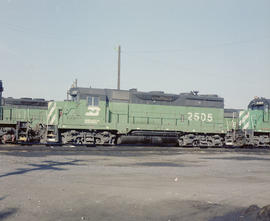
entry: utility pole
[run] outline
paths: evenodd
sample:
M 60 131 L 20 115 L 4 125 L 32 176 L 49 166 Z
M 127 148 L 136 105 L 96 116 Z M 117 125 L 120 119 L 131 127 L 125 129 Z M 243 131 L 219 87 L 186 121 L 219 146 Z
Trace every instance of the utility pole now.
M 121 59 L 121 47 L 119 44 L 118 49 L 118 76 L 117 89 L 120 90 L 120 73 Z
M 0 107 L 2 104 L 2 93 L 4 89 L 3 87 L 2 80 L 0 80 Z M 1 116 L 0 115 L 0 117 L 1 117 Z

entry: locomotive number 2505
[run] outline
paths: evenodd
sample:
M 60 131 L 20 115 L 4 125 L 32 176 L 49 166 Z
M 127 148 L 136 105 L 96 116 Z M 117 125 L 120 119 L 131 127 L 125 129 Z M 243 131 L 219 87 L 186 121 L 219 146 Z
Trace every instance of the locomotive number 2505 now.
M 207 113 L 195 113 L 189 112 L 187 113 L 188 115 L 188 120 L 191 121 L 193 120 L 197 121 L 201 120 L 202 121 L 212 122 L 213 120 L 213 114 L 211 113 L 205 114 Z

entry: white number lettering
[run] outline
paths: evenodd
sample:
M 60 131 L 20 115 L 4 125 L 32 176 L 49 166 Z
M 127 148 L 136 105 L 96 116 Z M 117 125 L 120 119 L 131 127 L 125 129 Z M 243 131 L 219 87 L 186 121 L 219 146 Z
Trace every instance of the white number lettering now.
M 199 121 L 200 119 L 199 113 L 195 113 L 194 115 L 194 119 L 195 121 Z
M 213 121 L 213 117 L 212 113 L 209 113 L 207 117 L 207 121 L 209 122 Z
M 194 114 L 191 112 L 186 113 L 188 114 L 188 120 L 190 121 L 194 120 L 197 121 L 202 120 L 200 121 L 205 121 L 212 122 L 213 120 L 213 114 L 211 113 L 208 114 L 204 113 L 194 113 Z
M 192 116 L 194 115 L 190 112 L 188 112 L 188 120 L 191 121 L 192 121 Z
M 205 121 L 206 119 L 206 114 L 205 113 L 201 113 L 201 121 Z

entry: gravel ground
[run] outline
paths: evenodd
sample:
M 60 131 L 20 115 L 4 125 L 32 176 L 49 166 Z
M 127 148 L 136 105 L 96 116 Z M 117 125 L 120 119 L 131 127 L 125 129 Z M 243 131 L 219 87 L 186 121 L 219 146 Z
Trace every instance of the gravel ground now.
M 185 220 L 189 221 L 204 220 L 214 221 L 229 220 L 256 220 L 256 213 L 249 213 L 248 207 L 253 204 L 262 207 L 270 203 L 270 150 L 257 150 L 193 149 L 164 148 L 120 147 L 116 149 L 108 148 L 91 148 L 78 151 L 74 148 L 69 151 L 60 151 L 55 148 L 48 148 L 43 151 L 20 150 L 6 151 L 5 148 L 0 149 L 0 220 L 21 221 L 44 220 L 66 220 L 70 221 L 83 220 L 95 220 L 136 221 L 140 220 L 165 221 Z

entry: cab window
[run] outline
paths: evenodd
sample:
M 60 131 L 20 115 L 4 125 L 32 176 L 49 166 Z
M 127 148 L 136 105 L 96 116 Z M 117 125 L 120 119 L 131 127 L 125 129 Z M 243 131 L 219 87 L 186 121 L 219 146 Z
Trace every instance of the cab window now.
M 253 105 L 252 108 L 252 110 L 264 110 L 264 105 Z
M 98 106 L 99 104 L 99 98 L 97 97 L 93 97 L 93 104 L 94 106 Z
M 99 98 L 94 96 L 89 96 L 87 99 L 87 105 L 90 106 L 99 106 Z

